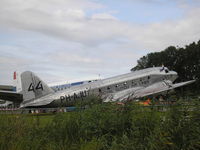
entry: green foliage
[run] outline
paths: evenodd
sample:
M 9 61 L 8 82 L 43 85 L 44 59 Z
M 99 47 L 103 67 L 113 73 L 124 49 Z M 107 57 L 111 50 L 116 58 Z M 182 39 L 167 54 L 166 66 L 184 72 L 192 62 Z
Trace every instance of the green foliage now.
M 101 104 L 102 103 L 102 99 L 101 98 L 96 96 L 97 95 L 92 95 L 88 96 L 79 101 L 78 100 L 75 104 L 75 106 L 83 108 L 87 108 L 90 107 L 95 104 Z
M 158 111 L 157 107 L 146 107 L 134 104 L 135 103 L 123 106 L 110 103 L 94 104 L 84 110 L 66 113 L 61 113 L 51 116 L 14 115 L 0 115 L 0 150 L 78 150 L 119 150 L 123 149 L 130 150 L 172 150 L 198 150 L 200 147 L 200 102 L 198 101 L 190 101 L 190 105 L 185 105 L 182 100 L 178 105 L 172 106 L 163 106 L 163 109 Z

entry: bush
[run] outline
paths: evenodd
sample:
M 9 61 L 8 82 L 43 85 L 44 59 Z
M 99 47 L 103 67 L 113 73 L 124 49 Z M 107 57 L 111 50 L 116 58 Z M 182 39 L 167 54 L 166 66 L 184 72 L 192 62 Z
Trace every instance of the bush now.
M 200 149 L 200 117 L 199 101 L 190 102 L 190 106 L 180 102 L 178 105 L 169 107 L 165 105 L 161 111 L 154 107 L 147 107 L 131 104 L 123 106 L 110 103 L 98 103 L 94 102 L 93 104 L 89 105 L 87 109 L 79 109 L 78 111 L 66 113 L 59 113 L 55 115 L 49 116 L 16 115 L 0 115 L 0 150 L 66 150 L 64 149 L 72 150 L 119 150 L 123 149 L 130 150 L 141 150 L 145 149 L 152 150 L 162 150 L 170 149 L 177 150 Z

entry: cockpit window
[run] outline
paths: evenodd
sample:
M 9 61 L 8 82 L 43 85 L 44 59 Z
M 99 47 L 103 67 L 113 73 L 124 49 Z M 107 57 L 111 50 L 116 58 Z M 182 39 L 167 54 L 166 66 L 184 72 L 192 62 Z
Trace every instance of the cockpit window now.
M 165 73 L 169 73 L 169 70 L 167 69 L 165 69 Z
M 166 67 L 162 67 L 160 70 L 161 73 L 165 68 Z
M 169 73 L 169 72 L 168 68 L 163 66 L 160 70 L 160 72 L 165 71 L 165 73 Z

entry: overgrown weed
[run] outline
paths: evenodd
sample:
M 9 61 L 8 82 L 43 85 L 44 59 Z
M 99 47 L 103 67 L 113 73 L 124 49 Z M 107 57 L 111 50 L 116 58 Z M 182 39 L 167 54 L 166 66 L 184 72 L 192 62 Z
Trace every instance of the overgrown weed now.
M 59 113 L 53 116 L 45 118 L 40 116 L 20 115 L 0 115 L 0 149 L 3 150 L 80 150 L 119 150 L 123 149 L 130 150 L 141 150 L 145 149 L 152 150 L 179 150 L 200 149 L 200 111 L 199 101 L 190 102 L 195 105 L 189 106 L 181 104 L 169 107 L 167 105 L 162 107 L 166 107 L 163 111 L 154 107 L 146 107 L 135 104 L 124 105 L 118 105 L 111 103 L 96 103 L 93 97 L 93 104 L 88 105 L 87 103 L 82 104 L 77 106 L 87 108 L 85 109 L 78 109 L 77 111 L 66 113 Z

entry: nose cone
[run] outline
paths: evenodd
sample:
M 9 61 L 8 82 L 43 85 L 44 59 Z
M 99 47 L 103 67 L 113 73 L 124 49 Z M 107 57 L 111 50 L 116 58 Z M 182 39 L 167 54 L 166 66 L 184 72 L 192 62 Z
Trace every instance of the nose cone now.
M 173 71 L 170 71 L 171 77 L 171 81 L 174 82 L 178 77 L 178 76 L 177 72 Z
M 177 72 L 173 71 L 170 71 L 170 74 L 177 75 L 178 76 Z

